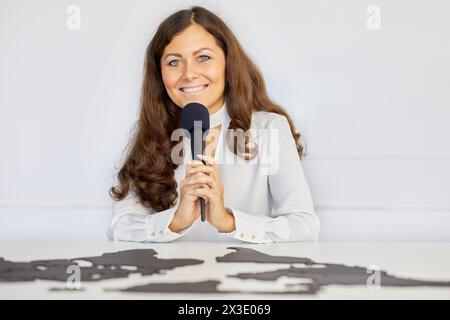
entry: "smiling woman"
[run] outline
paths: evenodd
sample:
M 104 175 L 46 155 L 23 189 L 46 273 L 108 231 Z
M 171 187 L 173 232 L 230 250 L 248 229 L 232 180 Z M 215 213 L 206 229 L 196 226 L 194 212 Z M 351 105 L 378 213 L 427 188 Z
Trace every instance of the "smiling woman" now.
M 115 240 L 163 242 L 177 240 L 244 241 L 258 243 L 282 241 L 317 241 L 320 225 L 314 210 L 311 196 L 300 161 L 304 151 L 292 120 L 285 110 L 271 101 L 267 94 L 262 74 L 245 53 L 231 31 L 219 17 L 204 8 L 193 7 L 175 13 L 162 22 L 147 48 L 146 53 L 139 120 L 133 137 L 130 141 L 125 161 L 118 174 L 119 185 L 111 188 L 110 193 L 115 201 L 110 228 L 110 238 Z M 185 162 L 180 166 L 171 159 L 172 152 L 180 143 L 171 139 L 172 134 L 180 127 L 180 110 L 190 102 L 202 103 L 208 109 L 212 131 L 216 136 L 217 151 L 200 157 L 204 162 L 186 162 L 193 157 L 184 138 L 182 147 Z M 250 129 L 275 130 L 278 134 L 277 148 L 268 156 L 278 159 L 283 155 L 283 165 L 268 175 L 263 163 L 248 163 L 243 167 L 239 165 L 221 166 L 223 159 L 236 155 L 246 161 L 258 155 L 258 150 L 267 150 L 272 143 L 264 139 L 254 140 L 252 135 L 235 135 L 236 130 L 248 133 Z M 198 223 L 200 198 L 205 199 L 207 223 Z
M 225 74 L 225 54 L 222 49 L 217 44 L 213 36 L 206 31 L 203 27 L 197 24 L 193 24 L 178 35 L 174 37 L 165 49 L 161 61 L 162 78 L 167 92 L 172 101 L 179 105 L 183 106 L 190 102 L 198 102 L 208 107 L 210 114 L 215 113 L 224 104 Z

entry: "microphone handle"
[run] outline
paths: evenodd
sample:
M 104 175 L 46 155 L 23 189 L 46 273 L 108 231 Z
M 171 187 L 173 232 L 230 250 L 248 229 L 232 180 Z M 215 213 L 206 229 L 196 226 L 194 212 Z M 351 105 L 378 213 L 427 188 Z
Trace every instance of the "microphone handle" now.
M 201 221 L 204 222 L 205 220 L 205 200 L 204 198 L 200 198 L 200 205 L 201 217 Z M 204 141 L 202 141 L 202 153 L 203 155 L 204 145 Z M 207 163 L 203 160 L 200 160 L 204 163 L 202 164 L 206 164 Z
M 199 131 L 201 132 L 201 136 L 199 136 L 195 135 L 193 131 L 190 132 L 191 136 L 191 149 L 192 157 L 194 160 L 198 160 L 202 162 L 203 164 L 207 163 L 203 160 L 202 160 L 197 157 L 197 153 L 203 154 L 205 149 L 205 140 L 204 142 L 203 137 L 204 131 Z M 200 208 L 201 220 L 203 223 L 206 219 L 205 218 L 205 200 L 204 198 L 200 198 Z M 199 146 L 200 148 L 200 152 L 198 152 L 199 150 L 197 149 Z
M 202 198 L 200 198 L 200 203 L 201 217 L 201 221 L 205 222 L 205 200 Z

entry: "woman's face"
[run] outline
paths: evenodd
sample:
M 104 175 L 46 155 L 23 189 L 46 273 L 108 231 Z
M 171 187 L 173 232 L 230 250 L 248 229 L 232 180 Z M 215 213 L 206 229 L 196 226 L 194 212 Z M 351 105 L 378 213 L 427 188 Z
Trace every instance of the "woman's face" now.
M 210 114 L 215 113 L 224 104 L 225 72 L 225 56 L 223 51 L 216 43 L 215 38 L 202 27 L 196 24 L 193 24 L 172 39 L 172 41 L 165 47 L 161 60 L 161 69 L 163 81 L 167 92 L 172 101 L 181 108 L 191 102 L 201 103 L 207 107 Z

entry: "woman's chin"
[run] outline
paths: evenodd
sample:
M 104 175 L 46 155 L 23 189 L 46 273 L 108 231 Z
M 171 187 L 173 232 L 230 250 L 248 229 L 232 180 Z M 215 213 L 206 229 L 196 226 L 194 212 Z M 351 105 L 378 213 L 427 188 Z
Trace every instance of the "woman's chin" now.
M 206 104 L 205 104 L 203 99 L 197 98 L 193 98 L 189 99 L 185 99 L 183 103 L 183 107 L 189 103 L 198 103 L 203 105 L 206 106 Z

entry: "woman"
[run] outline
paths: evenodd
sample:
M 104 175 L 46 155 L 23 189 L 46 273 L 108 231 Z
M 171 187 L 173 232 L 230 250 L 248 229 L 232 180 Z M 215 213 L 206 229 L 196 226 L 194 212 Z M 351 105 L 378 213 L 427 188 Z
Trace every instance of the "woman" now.
M 140 114 L 136 130 L 124 163 L 118 174 L 118 186 L 111 188 L 110 194 L 115 200 L 110 228 L 110 238 L 116 240 L 146 242 L 166 242 L 176 240 L 231 241 L 258 243 L 297 241 L 317 241 L 321 223 L 315 214 L 309 188 L 300 161 L 304 151 L 290 115 L 268 98 L 261 73 L 244 52 L 233 34 L 220 18 L 204 8 L 195 7 L 175 13 L 162 22 L 146 51 L 145 72 L 141 96 Z M 180 111 L 189 102 L 198 102 L 207 107 L 210 118 L 210 130 L 206 138 L 206 152 L 201 161 L 191 161 L 189 137 L 182 137 L 182 141 L 173 138 L 173 134 L 180 126 Z M 200 197 L 206 200 L 206 222 L 200 220 Z M 277 134 L 269 136 L 260 133 L 268 129 Z M 182 161 L 176 161 L 177 155 L 182 157 Z

